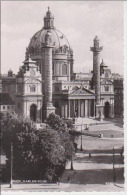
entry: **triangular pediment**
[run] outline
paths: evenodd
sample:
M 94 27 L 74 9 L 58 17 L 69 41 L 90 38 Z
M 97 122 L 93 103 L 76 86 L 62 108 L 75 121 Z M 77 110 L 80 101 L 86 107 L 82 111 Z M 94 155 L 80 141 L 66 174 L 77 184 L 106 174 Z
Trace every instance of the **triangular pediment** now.
M 24 80 L 26 81 L 24 82 L 29 84 L 30 83 L 34 84 L 35 83 L 40 83 L 41 81 L 37 79 L 32 79 L 28 78 L 30 79 Z
M 106 85 L 112 85 L 113 83 L 113 82 L 109 80 L 105 80 L 105 79 L 101 81 L 101 84 Z
M 81 89 L 74 90 L 71 94 L 72 95 L 93 95 L 95 93 L 93 91 L 83 88 L 84 89 L 79 88 Z

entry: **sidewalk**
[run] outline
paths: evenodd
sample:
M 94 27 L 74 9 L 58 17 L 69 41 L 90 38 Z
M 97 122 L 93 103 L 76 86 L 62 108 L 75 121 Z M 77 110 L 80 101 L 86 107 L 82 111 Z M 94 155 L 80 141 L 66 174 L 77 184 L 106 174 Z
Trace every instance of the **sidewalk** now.
M 35 183 L 37 184 L 33 183 L 29 184 L 28 183 L 26 184 L 13 184 L 11 189 L 10 187 L 10 184 L 2 184 L 1 186 L 1 190 L 4 191 L 23 190 L 31 190 L 29 191 L 42 189 L 55 190 L 59 189 L 63 190 L 61 189 L 65 188 L 69 186 L 68 182 L 67 184 L 63 184 L 61 183 L 58 185 L 57 183 L 51 184 L 47 184 Z
M 120 192 L 124 191 L 124 186 L 119 184 L 109 183 L 105 183 L 104 185 L 98 184 L 84 184 L 86 185 L 80 184 L 72 184 L 68 183 L 64 184 L 65 183 L 60 183 L 59 185 L 55 184 L 36 184 L 14 184 L 12 188 L 9 188 L 9 184 L 3 185 L 2 184 L 1 189 L 2 193 L 4 193 L 8 191 L 16 191 L 21 192 L 19 191 L 40 192 L 45 192 L 52 191 L 56 192 L 58 191 L 71 192 L 75 191 L 76 192 L 82 192 L 80 191 L 86 192 L 90 192 L 94 191 L 99 192 L 105 191 L 103 192 Z

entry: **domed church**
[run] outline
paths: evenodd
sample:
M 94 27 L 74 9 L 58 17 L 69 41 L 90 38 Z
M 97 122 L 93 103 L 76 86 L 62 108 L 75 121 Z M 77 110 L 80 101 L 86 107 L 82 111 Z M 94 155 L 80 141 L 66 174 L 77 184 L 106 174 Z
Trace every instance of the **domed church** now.
M 100 55 L 103 48 L 104 47 L 100 47 L 100 39 L 96 36 L 93 41 L 93 45 L 90 49 L 93 53 L 93 70 L 89 73 L 74 73 L 73 70 L 74 61 L 73 58 L 73 51 L 70 45 L 68 40 L 64 34 L 55 28 L 54 23 L 54 17 L 51 12 L 49 8 L 44 19 L 44 27 L 36 33 L 32 37 L 28 46 L 26 49 L 25 60 L 20 68 L 18 74 L 14 77 L 15 83 L 15 91 L 12 98 L 15 103 L 15 112 L 20 115 L 24 115 L 29 117 L 36 122 L 44 122 L 51 112 L 58 114 L 61 117 L 65 119 L 76 118 L 84 118 L 89 117 L 95 118 L 114 117 L 114 93 L 113 76 L 111 72 L 104 63 L 105 62 L 100 63 Z
M 52 79 L 55 81 L 70 81 L 71 78 L 73 73 L 73 52 L 65 35 L 58 30 L 54 27 L 54 17 L 49 9 L 49 7 L 45 17 L 44 18 L 44 27 L 33 36 L 27 49 L 26 54 L 26 60 L 30 54 L 31 59 L 35 61 L 36 61 L 37 66 L 39 67 L 42 75 L 43 75 L 44 71 L 44 66 L 45 50 L 43 46 L 46 40 L 46 36 L 49 35 L 51 40 L 50 40 L 52 47 Z

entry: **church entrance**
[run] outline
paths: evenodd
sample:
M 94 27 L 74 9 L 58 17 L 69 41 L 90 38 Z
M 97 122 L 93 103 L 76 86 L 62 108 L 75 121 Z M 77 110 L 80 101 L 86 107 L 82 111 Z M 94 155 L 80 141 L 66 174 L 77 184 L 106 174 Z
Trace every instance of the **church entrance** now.
M 30 107 L 30 118 L 35 122 L 36 122 L 36 118 L 37 110 L 37 106 L 34 104 L 33 103 Z
M 109 102 L 107 102 L 105 103 L 104 112 L 105 118 L 109 118 L 109 111 L 110 105 L 109 107 Z

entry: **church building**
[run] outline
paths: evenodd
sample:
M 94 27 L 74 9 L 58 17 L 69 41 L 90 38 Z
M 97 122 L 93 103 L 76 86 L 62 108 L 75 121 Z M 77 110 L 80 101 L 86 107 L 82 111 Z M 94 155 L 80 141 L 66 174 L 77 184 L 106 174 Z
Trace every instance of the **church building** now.
M 65 119 L 82 118 L 90 117 L 95 118 L 103 119 L 104 118 L 114 118 L 114 78 L 112 73 L 110 69 L 105 65 L 103 61 L 100 64 L 100 56 L 103 48 L 100 44 L 100 40 L 96 35 L 93 41 L 93 45 L 90 49 L 93 53 L 93 70 L 89 73 L 74 73 L 73 67 L 74 65 L 73 55 L 73 51 L 70 45 L 68 40 L 64 34 L 55 28 L 54 23 L 54 17 L 48 7 L 48 10 L 44 19 L 44 25 L 41 30 L 34 34 L 30 41 L 29 45 L 26 49 L 25 60 L 19 70 L 16 76 L 11 71 L 6 78 L 2 75 L 1 80 L 2 87 L 1 92 L 10 94 L 14 104 L 15 112 L 19 115 L 27 116 L 36 122 L 44 122 L 51 112 L 58 114 L 61 117 Z M 13 82 L 13 90 L 8 89 L 9 88 Z M 7 86 L 7 90 L 4 91 L 6 85 Z

